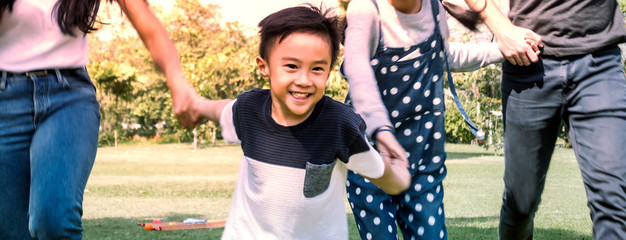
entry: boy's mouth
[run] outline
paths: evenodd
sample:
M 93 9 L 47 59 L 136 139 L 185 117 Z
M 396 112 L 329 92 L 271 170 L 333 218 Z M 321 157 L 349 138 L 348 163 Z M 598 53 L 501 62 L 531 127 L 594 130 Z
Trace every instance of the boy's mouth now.
M 305 99 L 310 95 L 309 93 L 297 92 L 290 92 L 290 93 L 294 98 L 299 99 Z

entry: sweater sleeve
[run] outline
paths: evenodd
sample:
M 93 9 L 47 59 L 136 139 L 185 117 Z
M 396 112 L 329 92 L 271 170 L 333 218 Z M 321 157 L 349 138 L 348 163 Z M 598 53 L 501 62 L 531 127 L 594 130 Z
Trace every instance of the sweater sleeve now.
M 375 7 L 369 0 L 353 0 L 349 5 L 346 13 L 348 25 L 346 30 L 344 52 L 343 72 L 349 84 L 349 92 L 351 100 L 356 112 L 362 116 L 367 125 L 366 134 L 370 137 L 374 130 L 385 125 L 391 126 L 387 111 L 382 101 L 377 85 L 374 73 L 370 64 L 370 60 L 373 55 L 378 44 L 379 38 L 378 19 Z
M 504 59 L 504 58 L 498 47 L 497 43 L 480 43 L 472 44 L 468 43 L 450 42 L 447 53 L 448 55 L 448 62 L 450 66 L 450 70 L 454 72 L 466 72 L 473 71 L 494 63 L 501 63 Z

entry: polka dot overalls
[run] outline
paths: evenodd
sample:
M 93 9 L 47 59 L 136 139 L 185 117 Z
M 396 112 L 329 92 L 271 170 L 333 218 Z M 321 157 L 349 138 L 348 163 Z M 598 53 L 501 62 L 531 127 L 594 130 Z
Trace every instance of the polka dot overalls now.
M 381 32 L 378 48 L 370 63 L 375 73 L 381 96 L 395 129 L 397 141 L 407 150 L 412 181 L 410 189 L 399 195 L 393 196 L 387 194 L 356 173 L 350 171 L 346 182 L 348 198 L 362 239 L 398 239 L 396 221 L 405 239 L 448 239 L 444 222 L 443 191 L 442 182 L 446 174 L 444 145 L 445 141 L 444 116 L 445 109 L 444 100 L 444 67 L 447 61 L 442 37 L 439 27 L 439 2 L 433 0 L 431 6 L 436 21 L 434 33 L 424 41 L 416 45 L 402 48 L 393 48 L 384 46 Z M 452 81 L 448 79 L 456 102 L 467 121 L 471 124 L 456 95 Z M 405 59 L 410 54 L 416 58 Z M 476 132 L 478 128 L 472 127 L 472 131 Z

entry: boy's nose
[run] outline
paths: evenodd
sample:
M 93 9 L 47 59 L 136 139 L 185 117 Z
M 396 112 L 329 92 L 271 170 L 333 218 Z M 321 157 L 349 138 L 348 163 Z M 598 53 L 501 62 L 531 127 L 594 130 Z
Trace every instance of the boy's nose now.
M 303 73 L 305 74 L 301 74 L 301 76 L 299 76 L 295 83 L 299 85 L 305 86 L 309 86 L 312 85 L 311 75 L 310 77 L 309 74 Z

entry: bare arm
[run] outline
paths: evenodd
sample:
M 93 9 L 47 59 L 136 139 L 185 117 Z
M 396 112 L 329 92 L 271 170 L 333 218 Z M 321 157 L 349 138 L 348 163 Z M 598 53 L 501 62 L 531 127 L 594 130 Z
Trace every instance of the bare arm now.
M 196 108 L 197 108 L 201 118 L 203 119 L 207 119 L 216 123 L 219 124 L 222 112 L 227 104 L 234 100 L 229 99 L 217 100 L 209 100 L 205 98 L 201 98 L 197 102 Z
M 537 62 L 539 51 L 538 47 L 542 45 L 540 36 L 531 30 L 515 26 L 497 7 L 492 0 L 465 0 L 468 6 L 473 10 L 480 12 L 481 17 L 494 35 L 498 41 L 499 48 L 508 61 L 515 65 L 530 65 L 531 62 Z
M 134 27 L 142 40 L 145 46 L 149 51 L 153 60 L 156 65 L 166 76 L 166 81 L 172 95 L 173 107 L 174 112 L 183 126 L 190 128 L 194 128 L 199 121 L 199 114 L 195 108 L 196 102 L 199 98 L 198 94 L 194 89 L 186 80 L 181 67 L 179 56 L 174 44 L 169 37 L 165 29 L 150 9 L 145 0 L 117 0 L 119 5 Z

